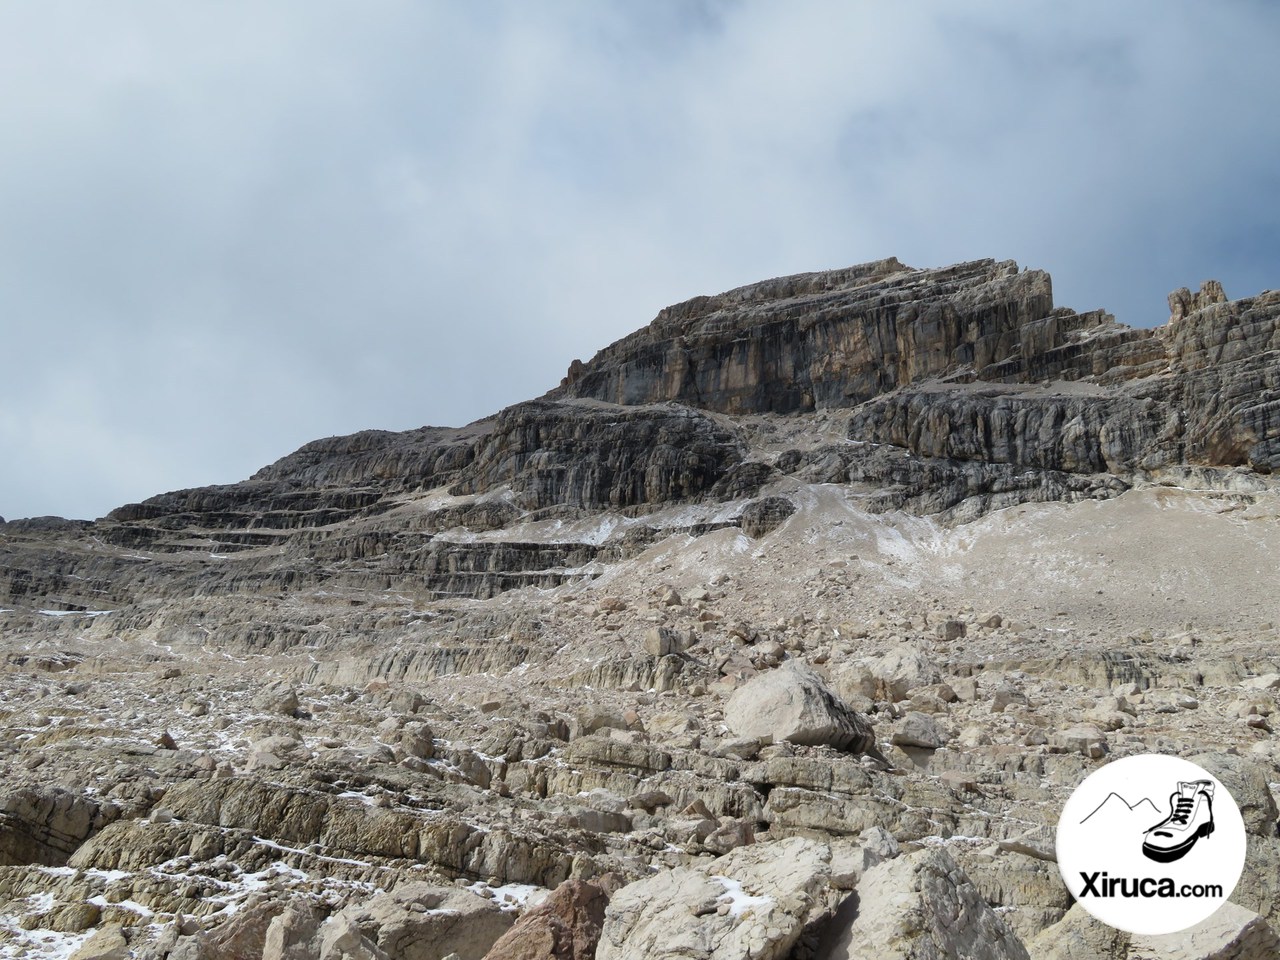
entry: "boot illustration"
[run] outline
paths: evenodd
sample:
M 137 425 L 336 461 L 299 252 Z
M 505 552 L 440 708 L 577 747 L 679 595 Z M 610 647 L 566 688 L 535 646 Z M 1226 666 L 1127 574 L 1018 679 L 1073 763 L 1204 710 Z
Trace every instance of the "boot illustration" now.
M 1191 782 L 1179 782 L 1178 788 L 1170 797 L 1171 812 L 1164 820 L 1145 831 L 1142 851 L 1147 858 L 1164 863 L 1176 861 L 1187 854 L 1199 838 L 1211 835 L 1214 830 L 1212 799 L 1214 787 L 1212 781 L 1203 780 Z

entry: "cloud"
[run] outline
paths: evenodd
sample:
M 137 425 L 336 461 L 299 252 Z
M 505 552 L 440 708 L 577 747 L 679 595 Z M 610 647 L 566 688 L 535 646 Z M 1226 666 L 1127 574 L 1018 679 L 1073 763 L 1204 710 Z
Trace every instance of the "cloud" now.
M 895 255 L 921 267 L 992 255 L 1051 270 L 1059 302 L 1082 309 L 1104 306 L 1129 323 L 1161 323 L 1167 290 L 1215 276 L 1237 297 L 1271 285 L 1280 232 L 1275 165 L 1280 72 L 1269 49 L 1280 14 L 1269 4 L 976 2 L 893 5 L 833 2 L 456 4 L 379 1 L 358 8 L 332 2 L 99 4 L 57 1 L 0 8 L 0 124 L 14 133 L 0 163 L 0 313 L 6 362 L 0 390 L 0 514 L 95 515 L 168 488 L 238 480 L 311 438 L 365 428 L 465 422 L 553 387 L 568 364 L 647 322 L 662 305 L 765 277 Z

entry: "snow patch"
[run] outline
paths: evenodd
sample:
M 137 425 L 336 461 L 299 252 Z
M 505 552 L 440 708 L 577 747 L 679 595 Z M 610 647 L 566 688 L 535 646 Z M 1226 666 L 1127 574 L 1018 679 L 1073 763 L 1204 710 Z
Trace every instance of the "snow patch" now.
M 464 888 L 477 895 L 491 899 L 503 910 L 509 912 L 521 911 L 538 905 L 550 895 L 550 890 L 535 885 L 511 883 L 493 887 L 483 881 L 479 881 Z
M 754 896 L 747 894 L 740 882 L 726 876 L 714 875 L 710 879 L 716 880 L 724 887 L 726 892 L 716 899 L 718 903 L 727 904 L 729 916 L 736 918 L 744 915 L 750 911 L 771 906 L 777 902 L 771 897 L 765 896 Z

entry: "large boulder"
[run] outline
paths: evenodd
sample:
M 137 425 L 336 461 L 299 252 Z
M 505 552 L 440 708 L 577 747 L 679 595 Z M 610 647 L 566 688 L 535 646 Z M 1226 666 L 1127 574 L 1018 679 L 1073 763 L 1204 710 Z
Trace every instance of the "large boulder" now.
M 1093 917 L 1075 903 L 1058 922 L 1044 929 L 1028 943 L 1029 952 L 1035 960 L 1126 960 L 1130 934 L 1105 924 Z
M 571 879 L 557 887 L 546 900 L 526 913 L 492 946 L 485 960 L 592 960 L 595 956 L 603 924 L 608 897 L 602 888 L 590 882 Z
M 1227 901 L 1209 917 L 1190 928 L 1177 933 L 1154 936 L 1133 936 L 1127 960 L 1273 960 L 1280 955 L 1280 938 L 1262 917 L 1252 911 Z
M 1267 838 L 1275 838 L 1277 820 L 1280 814 L 1268 785 L 1269 779 L 1264 769 L 1259 763 L 1244 757 L 1223 752 L 1195 754 L 1190 760 L 1214 776 L 1227 788 L 1238 807 L 1248 833 Z
M 830 850 L 825 844 L 796 837 L 770 843 L 745 846 L 709 863 L 672 869 L 626 886 L 616 893 L 606 909 L 604 928 L 596 955 L 597 960 L 651 960 L 657 956 L 688 960 L 778 960 L 789 955 L 830 876 Z
M 725 707 L 725 722 L 737 737 L 770 737 L 804 745 L 826 745 L 852 752 L 864 752 L 875 748 L 874 732 L 869 722 L 837 698 L 813 671 L 799 661 L 789 660 L 777 669 L 760 675 L 736 690 Z
M 494 944 L 512 925 L 513 919 L 492 901 L 465 890 L 436 886 L 423 882 L 411 882 L 344 909 L 324 923 L 318 931 L 320 960 L 345 960 L 348 956 L 381 960 L 383 956 L 393 960 L 439 960 L 456 953 L 462 960 L 481 960 Z
M 929 848 L 886 861 L 867 870 L 858 884 L 858 908 L 849 925 L 830 932 L 829 960 L 925 960 L 1029 960 L 1029 954 L 1003 920 L 987 905 L 979 891 L 959 866 L 943 849 Z

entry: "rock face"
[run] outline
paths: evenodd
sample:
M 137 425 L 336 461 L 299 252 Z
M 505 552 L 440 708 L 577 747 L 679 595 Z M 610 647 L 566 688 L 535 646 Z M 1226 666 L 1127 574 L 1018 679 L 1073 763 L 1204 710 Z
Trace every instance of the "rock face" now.
M 1249 830 L 1246 866 L 1231 901 L 1242 908 L 1175 942 L 1200 957 L 1269 955 L 1279 917 L 1280 663 L 1272 572 L 1280 568 L 1280 488 L 1276 481 L 1280 294 L 1230 302 L 1215 284 L 1173 296 L 1169 326 L 1142 331 L 1052 306 L 1048 276 L 990 260 L 927 271 L 888 262 L 781 279 L 682 304 L 572 371 L 558 390 L 464 427 L 364 433 L 315 441 L 237 484 L 165 493 L 92 522 L 45 518 L 0 522 L 0 956 L 131 956 L 139 960 L 678 957 L 1056 958 L 1126 960 L 1173 948 L 1102 930 L 1075 911 L 1053 864 L 1053 826 L 1071 789 L 1109 758 L 1154 751 L 1196 758 L 1236 795 Z
M 833 960 L 853 960 L 864 957 L 909 960 L 1028 960 L 1029 954 L 1003 921 L 992 911 L 968 877 L 945 851 L 934 849 L 906 855 L 871 868 L 860 881 L 856 916 L 848 928 L 838 935 L 828 955 Z
M 839 271 L 784 277 L 665 308 L 649 326 L 601 351 L 592 361 L 574 371 L 560 388 L 566 396 L 588 396 L 626 405 L 670 400 L 729 413 L 790 412 L 818 407 L 851 406 L 914 381 L 944 375 L 965 364 L 981 367 L 1010 358 L 1021 326 L 1047 316 L 1053 308 L 1049 276 L 1040 272 L 1019 273 L 1016 264 L 986 261 L 933 271 L 914 271 L 892 258 Z
M 1101 311 L 1083 314 L 1053 307 L 1050 277 L 1041 271 L 1021 271 L 1014 262 L 977 261 L 939 270 L 913 270 L 891 259 L 844 270 L 782 278 L 668 307 L 648 327 L 608 347 L 565 379 L 557 395 L 595 398 L 625 404 L 671 401 L 731 413 L 852 407 L 888 396 L 852 420 L 850 437 L 907 448 L 917 455 L 1091 473 L 1184 463 L 1234 466 L 1242 463 L 1267 472 L 1280 466 L 1280 375 L 1266 357 L 1280 347 L 1276 318 L 1280 293 L 1228 303 L 1220 285 L 1210 281 L 1196 297 L 1183 290 L 1171 295 L 1171 324 L 1157 330 L 1129 329 Z M 1048 381 L 1097 385 L 1097 390 L 1027 393 L 1009 387 Z
M 781 668 L 758 676 L 733 693 L 725 709 L 725 721 L 734 734 L 744 737 L 769 737 L 805 745 L 822 744 L 850 752 L 863 752 L 874 747 L 874 734 L 869 723 L 835 696 L 812 670 L 797 661 L 787 661 Z
M 777 494 L 742 503 L 782 477 L 867 489 L 867 507 L 968 518 L 1023 502 L 1111 497 L 1150 480 L 1243 490 L 1260 490 L 1280 463 L 1280 292 L 1229 302 L 1218 285 L 1174 295 L 1171 323 L 1155 330 L 1125 328 L 1101 311 L 1082 314 L 1053 306 L 1049 275 L 991 259 L 922 271 L 889 259 L 842 270 L 785 277 L 666 308 L 650 325 L 606 348 L 547 395 L 465 427 L 366 432 L 310 443 L 241 483 L 173 492 L 120 508 L 93 524 L 48 518 L 7 522 L 0 545 L 0 603 L 21 606 L 39 597 L 56 609 L 112 610 L 143 597 L 338 588 L 369 589 L 413 573 L 434 596 L 486 597 L 520 587 L 552 588 L 642 551 L 660 532 L 635 525 L 625 537 L 529 538 L 519 533 L 531 522 L 582 519 L 610 509 L 646 513 L 672 503 L 739 504 L 705 516 L 759 539 L 792 514 L 795 503 Z M 805 413 L 845 411 L 844 442 L 785 449 L 722 415 Z M 686 529 L 704 534 L 708 520 L 693 520 Z
M 595 957 L 604 919 L 608 897 L 600 887 L 589 882 L 570 880 L 559 886 L 543 903 L 524 914 L 512 928 L 495 942 L 485 960 L 591 960 Z
M 694 960 L 730 960 L 747 957 L 763 960 L 781 960 L 792 947 L 830 872 L 830 852 L 825 846 L 796 838 L 780 842 L 775 848 L 745 847 L 699 868 L 684 868 L 622 888 L 610 901 L 597 954 L 598 960 L 643 960 L 661 957 Z

